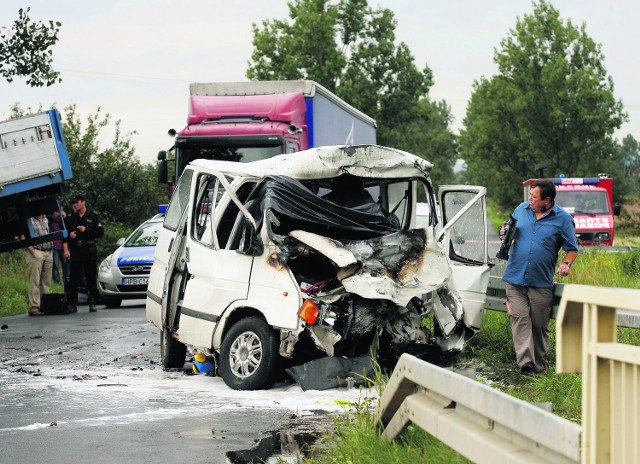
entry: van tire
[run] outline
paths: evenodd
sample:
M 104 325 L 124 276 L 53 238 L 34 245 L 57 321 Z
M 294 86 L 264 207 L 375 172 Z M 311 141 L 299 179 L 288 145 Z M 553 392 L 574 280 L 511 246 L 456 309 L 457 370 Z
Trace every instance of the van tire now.
M 171 331 L 167 328 L 163 328 L 161 332 L 161 357 L 162 365 L 166 368 L 181 368 L 184 366 L 186 355 L 186 345 L 174 339 Z
M 274 332 L 263 320 L 257 317 L 248 317 L 241 320 L 231 327 L 222 342 L 219 365 L 219 371 L 225 383 L 231 388 L 237 390 L 253 390 L 268 389 L 273 386 L 280 366 L 280 358 L 278 350 L 278 341 Z M 248 357 L 248 349 L 253 350 L 254 356 Z

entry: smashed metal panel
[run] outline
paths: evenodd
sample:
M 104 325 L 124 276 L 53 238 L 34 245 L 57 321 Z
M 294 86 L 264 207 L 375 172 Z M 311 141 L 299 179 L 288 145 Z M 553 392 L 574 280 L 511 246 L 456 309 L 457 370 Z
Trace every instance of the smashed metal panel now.
M 282 357 L 286 358 L 290 358 L 294 351 L 295 344 L 297 341 L 297 337 L 292 331 L 284 330 L 280 330 L 280 345 L 279 352 Z
M 370 356 L 361 356 L 349 359 L 333 357 L 329 357 L 313 360 L 298 366 L 286 369 L 286 371 L 301 387 L 305 391 L 312 389 L 315 390 L 326 390 L 331 388 L 360 386 L 368 383 L 373 376 L 374 372 L 372 361 Z
M 392 340 L 397 343 L 410 344 L 427 344 L 432 342 L 432 341 L 422 322 L 422 319 L 419 314 L 399 307 L 399 312 L 398 316 L 388 321 L 385 327 L 386 332 L 390 335 Z
M 434 292 L 433 297 L 433 304 L 435 317 L 446 339 L 455 329 L 462 320 L 463 314 L 463 305 L 456 293 L 448 287 L 443 287 Z
M 326 353 L 330 356 L 334 356 L 334 346 L 342 339 L 341 335 L 331 328 L 323 325 L 318 325 L 309 327 L 309 331 L 313 341 L 318 348 Z
M 347 173 L 360 177 L 371 178 L 386 178 L 429 177 L 433 166 L 430 162 L 410 153 L 395 149 L 376 145 L 353 145 L 351 146 L 330 146 L 318 147 L 292 154 L 279 155 L 268 159 L 247 163 L 237 163 L 221 161 L 201 160 L 196 160 L 191 163 L 195 166 L 217 171 L 223 171 L 228 173 L 260 177 L 277 174 L 300 179 L 314 179 L 335 177 Z
M 388 299 L 405 307 L 412 298 L 431 292 L 446 285 L 451 274 L 449 262 L 441 248 L 434 239 L 430 229 L 416 229 L 396 233 L 368 240 L 342 242 L 304 231 L 291 231 L 290 235 L 316 250 L 338 265 L 336 275 L 347 291 L 368 299 Z
M 289 237 L 290 236 L 307 245 L 312 247 L 327 257 L 341 268 L 343 267 L 347 267 L 358 262 L 352 252 L 345 248 L 343 244 L 338 241 L 316 234 L 300 230 L 296 230 L 289 232 Z
M 356 273 L 342 280 L 346 290 L 366 298 L 381 298 L 388 299 L 402 306 L 406 306 L 412 298 L 431 292 L 447 284 L 451 274 L 449 262 L 441 247 L 434 239 L 431 229 L 414 229 L 364 241 L 345 243 L 345 247 L 350 250 L 362 265 Z
M 443 353 L 454 354 L 460 353 L 464 347 L 466 343 L 468 343 L 471 338 L 473 338 L 467 331 L 461 330 L 457 330 L 453 333 L 447 338 L 438 339 L 437 342 Z

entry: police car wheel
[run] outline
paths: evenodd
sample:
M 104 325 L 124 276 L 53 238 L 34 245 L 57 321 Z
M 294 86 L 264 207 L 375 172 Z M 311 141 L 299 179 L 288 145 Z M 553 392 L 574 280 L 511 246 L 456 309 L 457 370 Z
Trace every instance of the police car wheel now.
M 219 372 L 226 384 L 230 387 L 237 390 L 257 390 L 270 388 L 274 383 L 280 367 L 280 357 L 278 351 L 278 341 L 274 332 L 263 320 L 257 317 L 251 317 L 240 320 L 232 327 L 223 339 L 220 356 Z

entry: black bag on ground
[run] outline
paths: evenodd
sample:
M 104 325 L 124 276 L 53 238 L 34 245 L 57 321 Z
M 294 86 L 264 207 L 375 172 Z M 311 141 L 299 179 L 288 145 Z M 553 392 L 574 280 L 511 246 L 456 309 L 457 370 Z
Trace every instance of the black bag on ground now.
M 40 310 L 47 315 L 52 315 L 67 314 L 67 295 L 63 293 L 51 293 L 41 295 L 41 299 Z

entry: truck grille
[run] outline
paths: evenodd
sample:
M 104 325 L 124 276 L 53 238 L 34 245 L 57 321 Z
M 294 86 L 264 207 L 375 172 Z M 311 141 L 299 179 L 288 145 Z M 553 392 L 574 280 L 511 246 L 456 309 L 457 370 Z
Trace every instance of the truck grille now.
M 123 275 L 149 275 L 152 265 L 150 264 L 139 265 L 133 264 L 128 264 L 126 265 L 120 265 L 119 268 Z
M 594 233 L 590 232 L 582 232 L 576 234 L 576 237 L 578 240 L 590 242 L 594 240 Z

